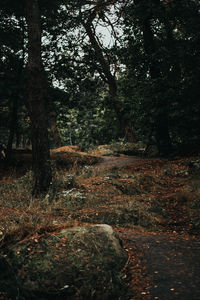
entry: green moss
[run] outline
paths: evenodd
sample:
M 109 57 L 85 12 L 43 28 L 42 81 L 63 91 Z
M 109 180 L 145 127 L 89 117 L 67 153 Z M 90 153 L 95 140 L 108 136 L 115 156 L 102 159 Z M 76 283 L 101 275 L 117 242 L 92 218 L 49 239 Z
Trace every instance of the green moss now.
M 126 290 L 122 280 L 122 276 L 120 272 L 127 259 L 127 253 L 122 249 L 116 250 L 113 246 L 118 240 L 107 235 L 99 229 L 92 226 L 83 228 L 79 227 L 64 230 L 60 232 L 38 239 L 31 239 L 21 244 L 12 247 L 9 257 L 9 264 L 16 275 L 17 285 L 26 299 L 48 299 L 54 295 L 56 299 L 64 299 L 61 297 L 69 297 L 73 296 L 75 300 L 78 295 L 80 297 L 76 299 L 99 299 L 100 295 L 103 295 L 104 299 L 115 299 L 116 295 L 119 295 Z

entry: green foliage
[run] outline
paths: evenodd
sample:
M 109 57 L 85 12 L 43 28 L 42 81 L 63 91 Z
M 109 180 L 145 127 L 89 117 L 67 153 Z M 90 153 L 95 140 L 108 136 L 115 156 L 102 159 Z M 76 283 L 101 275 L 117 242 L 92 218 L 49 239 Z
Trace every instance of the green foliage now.
M 63 110 L 62 114 L 59 117 L 58 122 L 58 126 L 60 129 L 60 133 L 64 144 L 75 144 L 80 146 L 84 149 L 92 147 L 93 145 L 102 144 L 109 142 L 114 136 L 113 131 L 117 131 L 115 128 L 116 124 L 111 123 L 110 117 L 113 112 L 111 111 L 106 111 L 105 107 L 99 106 L 101 107 L 91 107 L 90 109 L 84 108 L 81 110 L 77 108 Z

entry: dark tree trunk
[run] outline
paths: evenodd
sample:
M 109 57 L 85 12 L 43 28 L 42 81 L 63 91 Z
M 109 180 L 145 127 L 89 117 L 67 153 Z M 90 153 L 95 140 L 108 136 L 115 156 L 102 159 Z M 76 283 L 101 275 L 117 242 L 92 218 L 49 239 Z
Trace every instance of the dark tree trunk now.
M 53 111 L 52 110 L 49 114 L 49 124 L 50 128 L 53 138 L 54 142 L 54 146 L 57 148 L 61 147 L 62 142 L 61 141 L 60 135 L 57 127 L 56 118 L 56 113 Z
M 21 139 L 19 131 L 19 127 L 17 126 L 15 134 L 16 138 L 16 148 L 19 148 L 20 147 L 20 143 Z
M 50 158 L 50 154 L 47 125 L 47 120 L 45 106 L 46 99 L 47 97 L 46 80 L 42 64 L 41 53 L 41 19 L 38 0 L 26 0 L 26 10 L 27 12 L 26 17 L 28 28 L 28 102 L 30 114 L 31 124 L 32 152 L 33 174 L 34 178 L 33 195 L 38 196 L 47 191 L 50 185 L 52 178 Z
M 21 59 L 20 59 L 16 74 L 17 74 L 15 81 L 16 91 L 14 92 L 13 93 L 11 97 L 12 101 L 12 110 L 10 122 L 9 132 L 9 136 L 7 144 L 6 154 L 6 158 L 9 162 L 12 158 L 12 151 L 14 136 L 16 137 L 16 147 L 20 146 L 19 145 L 19 132 L 18 113 L 18 109 L 20 100 L 20 96 L 21 90 L 20 90 L 22 83 L 22 75 L 24 67 L 25 53 L 25 48 L 24 44 L 25 36 L 25 27 L 24 20 L 22 17 L 19 21 L 19 25 L 22 30 L 23 33 L 21 43 L 22 50 L 23 50 Z
M 109 94 L 112 102 L 112 106 L 114 109 L 121 127 L 124 131 L 124 136 L 127 141 L 131 143 L 136 143 L 136 140 L 134 136 L 131 128 L 125 119 L 121 112 L 121 106 L 116 103 L 117 97 L 117 86 L 116 81 L 114 76 L 113 78 L 108 81 L 109 89 Z
M 18 109 L 20 97 L 20 87 L 22 83 L 22 75 L 24 64 L 25 49 L 24 48 L 24 30 L 23 32 L 22 47 L 23 51 L 21 61 L 20 59 L 19 64 L 17 70 L 17 76 L 14 83 L 16 87 L 16 90 L 12 93 L 11 97 L 12 101 L 11 106 L 12 104 L 12 110 L 10 122 L 9 131 L 9 135 L 7 144 L 6 155 L 6 160 L 9 162 L 11 160 L 12 156 L 12 148 L 13 144 L 14 136 L 16 136 L 16 143 L 17 145 L 18 130 L 19 132 L 18 121 Z M 21 25 L 23 31 L 23 25 Z
M 174 51 L 177 48 L 175 47 L 176 43 L 173 34 L 173 28 L 169 21 L 167 17 L 166 17 L 161 21 L 163 22 L 166 34 L 166 39 L 167 43 L 166 46 L 170 54 L 170 56 L 172 59 L 170 65 L 169 63 L 168 76 L 169 80 L 174 83 L 181 80 L 181 66 L 179 58 Z M 165 8 L 164 8 L 165 10 L 167 9 Z
M 9 162 L 11 159 L 12 152 L 12 148 L 14 136 L 15 135 L 18 124 L 18 100 L 13 95 L 12 111 L 10 123 L 9 134 L 7 146 L 6 153 L 6 160 Z
M 169 154 L 172 150 L 171 142 L 169 134 L 168 119 L 167 103 L 161 99 L 158 100 L 156 104 L 157 113 L 156 115 L 154 125 L 155 123 L 155 135 L 160 155 L 161 154 Z M 143 32 L 144 47 L 145 49 L 146 54 L 150 57 L 149 62 L 149 68 L 150 74 L 152 79 L 158 80 L 161 79 L 162 75 L 160 70 L 159 63 L 155 57 L 156 49 L 153 32 L 152 31 L 150 22 L 150 18 L 146 18 L 143 22 L 142 28 Z
M 114 110 L 119 121 L 121 127 L 124 131 L 125 136 L 129 142 L 136 142 L 136 140 L 133 133 L 131 128 L 127 121 L 122 114 L 120 105 L 116 103 L 117 97 L 117 84 L 116 79 L 114 75 L 112 75 L 109 64 L 104 56 L 101 48 L 99 44 L 96 39 L 95 34 L 92 28 L 92 21 L 96 15 L 96 12 L 95 14 L 91 14 L 87 22 L 83 22 L 83 26 L 85 27 L 86 32 L 95 51 L 97 59 L 99 62 L 103 71 L 104 76 L 105 80 L 104 80 L 108 85 L 109 89 L 110 101 L 110 105 Z

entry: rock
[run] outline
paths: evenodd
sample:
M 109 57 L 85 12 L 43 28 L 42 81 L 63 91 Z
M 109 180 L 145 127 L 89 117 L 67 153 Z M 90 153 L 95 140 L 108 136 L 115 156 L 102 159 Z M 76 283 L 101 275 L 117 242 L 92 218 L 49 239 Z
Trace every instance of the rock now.
M 103 224 L 83 227 L 66 228 L 58 232 L 41 237 L 30 239 L 13 247 L 8 257 L 9 265 L 14 273 L 16 282 L 20 295 L 24 299 L 106 299 L 117 299 L 122 295 L 126 300 L 126 289 L 123 284 L 121 271 L 127 260 L 127 252 L 122 248 L 120 240 L 110 225 Z

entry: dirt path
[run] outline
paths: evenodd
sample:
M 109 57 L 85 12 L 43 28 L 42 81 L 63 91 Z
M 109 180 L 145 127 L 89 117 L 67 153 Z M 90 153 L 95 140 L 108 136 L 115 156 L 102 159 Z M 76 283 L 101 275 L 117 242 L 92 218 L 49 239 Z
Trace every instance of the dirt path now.
M 132 156 L 126 156 L 125 155 L 117 157 L 113 156 L 104 156 L 102 157 L 102 161 L 98 163 L 93 167 L 96 168 L 100 170 L 105 169 L 118 168 L 129 165 L 129 164 L 139 160 L 141 160 L 141 158 L 140 157 Z
M 141 270 L 140 275 L 144 280 L 140 279 L 143 285 L 146 280 L 145 285 L 141 291 L 137 291 L 133 296 L 132 300 L 141 299 L 180 300 L 196 300 L 200 299 L 200 240 L 198 239 L 162 234 L 140 234 L 133 232 L 124 232 L 120 234 L 127 247 L 133 251 L 132 253 L 133 257 L 132 264 L 135 264 L 133 256 L 138 257 L 138 253 L 141 253 L 139 262 Z M 135 276 L 133 267 L 132 273 L 133 281 Z M 130 264 L 130 270 L 131 268 L 131 262 Z

